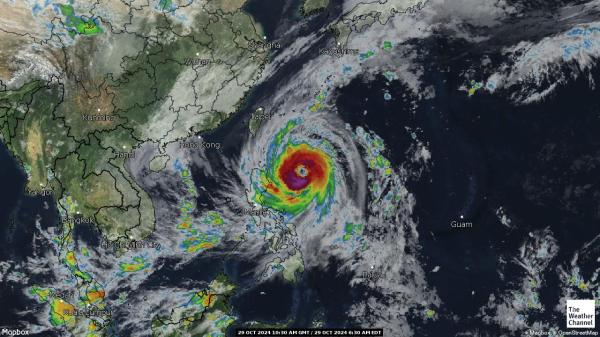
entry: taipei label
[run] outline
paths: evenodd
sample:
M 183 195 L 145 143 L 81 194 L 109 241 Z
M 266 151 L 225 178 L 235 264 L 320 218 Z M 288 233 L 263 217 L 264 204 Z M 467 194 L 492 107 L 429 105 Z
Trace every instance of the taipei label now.
M 566 314 L 567 324 L 567 328 L 595 328 L 595 300 L 567 300 Z

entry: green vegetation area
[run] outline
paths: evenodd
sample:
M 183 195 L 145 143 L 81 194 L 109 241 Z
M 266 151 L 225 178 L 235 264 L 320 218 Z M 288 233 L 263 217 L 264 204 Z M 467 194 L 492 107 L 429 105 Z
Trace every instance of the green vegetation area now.
M 272 117 L 272 113 L 266 113 L 264 108 L 262 107 L 258 107 L 252 114 L 249 121 L 248 127 L 251 135 L 254 136 L 261 125 Z
M 27 189 L 31 191 L 39 191 L 49 187 L 49 179 L 52 175 L 55 160 L 59 157 L 67 154 L 74 150 L 75 144 L 69 142 L 66 127 L 53 119 L 53 113 L 62 100 L 62 88 L 57 85 L 47 86 L 45 82 L 39 81 L 33 81 L 15 90 L 0 92 L 0 109 L 1 137 L 4 142 L 26 169 L 28 177 Z
M 262 41 L 261 33 L 250 16 L 238 10 L 225 14 L 220 10 L 204 11 L 196 17 L 190 31 L 176 24 L 165 15 L 156 15 L 152 24 L 142 25 L 139 33 L 115 35 L 102 29 L 93 19 L 77 15 L 72 5 L 61 5 L 62 23 L 74 38 L 74 44 L 65 47 L 64 58 L 59 60 L 66 73 L 64 80 L 34 80 L 19 87 L 0 91 L 0 138 L 21 164 L 28 177 L 27 188 L 30 192 L 51 190 L 58 205 L 70 217 L 79 216 L 92 218 L 108 239 L 126 238 L 139 240 L 153 232 L 155 223 L 154 210 L 150 197 L 138 184 L 126 168 L 128 157 L 144 142 L 166 139 L 170 131 L 179 132 L 168 140 L 173 142 L 194 132 L 216 128 L 234 111 L 259 75 L 266 61 L 266 51 L 248 49 L 249 41 Z M 204 66 L 191 66 L 189 60 L 208 60 Z M 172 5 L 170 1 L 161 1 L 159 5 L 164 10 Z M 106 55 L 120 55 L 120 59 L 107 60 Z M 194 83 L 182 81 L 187 75 Z M 105 46 L 110 44 L 112 51 L 108 53 Z M 190 93 L 176 96 L 185 89 Z M 83 40 L 76 35 L 88 35 Z
M 64 120 L 56 117 L 56 113 L 62 98 L 63 87 L 59 85 L 49 85 L 40 81 L 34 81 L 16 90 L 0 92 L 0 122 L 2 126 L 1 138 L 26 170 L 28 176 L 27 189 L 31 193 L 50 188 L 60 207 L 68 209 L 63 198 L 69 197 L 75 201 L 77 214 L 84 217 L 95 218 L 99 225 L 111 239 L 127 235 L 126 230 L 140 227 L 143 220 L 148 224 L 141 236 L 148 235 L 154 223 L 152 206 L 148 196 L 137 185 L 124 168 L 124 160 L 116 158 L 115 149 L 103 146 L 97 137 L 91 133 L 86 142 L 75 140 L 69 133 L 70 126 L 65 125 Z
M 329 4 L 329 0 L 305 0 L 302 7 L 302 13 L 305 15 L 311 15 L 320 11 L 326 8 Z
M 235 320 L 235 317 L 228 315 L 231 311 L 229 299 L 234 293 L 235 287 L 225 275 L 219 275 L 216 279 L 211 282 L 209 288 L 196 292 L 190 292 L 189 301 L 177 307 L 172 308 L 169 315 L 157 316 L 152 319 L 152 330 L 154 336 L 167 336 L 171 337 L 180 336 L 224 336 L 227 329 Z

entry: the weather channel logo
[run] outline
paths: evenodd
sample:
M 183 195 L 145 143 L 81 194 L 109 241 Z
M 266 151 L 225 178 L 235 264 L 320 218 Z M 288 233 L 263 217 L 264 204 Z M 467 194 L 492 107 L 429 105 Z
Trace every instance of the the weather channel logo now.
M 567 328 L 595 328 L 595 300 L 567 300 L 566 316 L 567 322 Z

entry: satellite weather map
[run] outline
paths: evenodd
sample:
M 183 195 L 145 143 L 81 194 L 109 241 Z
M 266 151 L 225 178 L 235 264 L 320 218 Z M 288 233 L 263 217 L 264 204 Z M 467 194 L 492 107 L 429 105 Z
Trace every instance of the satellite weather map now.
M 305 336 L 455 337 L 599 336 L 600 330 L 600 207 L 600 0 L 0 0 L 0 336 L 167 337 Z

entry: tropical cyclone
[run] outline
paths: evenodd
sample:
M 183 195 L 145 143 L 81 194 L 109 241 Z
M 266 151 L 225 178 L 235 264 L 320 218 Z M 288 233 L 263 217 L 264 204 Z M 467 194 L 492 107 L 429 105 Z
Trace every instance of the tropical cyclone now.
M 108 240 L 118 239 L 124 245 L 149 235 L 150 242 L 160 237 L 161 249 L 144 258 L 132 251 L 121 257 L 102 254 L 102 262 L 110 261 L 111 271 L 88 268 L 86 274 L 78 266 L 89 258 L 71 251 L 60 250 L 57 257 L 69 263 L 69 271 L 85 282 L 109 283 L 109 277 L 145 270 L 165 256 L 176 256 L 184 263 L 203 251 L 230 243 L 259 266 L 252 271 L 258 279 L 267 280 L 280 272 L 286 281 L 296 282 L 303 271 L 327 266 L 330 256 L 343 262 L 339 271 L 352 270 L 351 286 L 365 284 L 381 299 L 351 306 L 347 314 L 362 325 L 382 325 L 406 335 L 410 329 L 403 315 L 407 308 L 436 303 L 435 293 L 428 290 L 422 271 L 411 251 L 417 251 L 415 223 L 410 219 L 415 200 L 405 186 L 407 168 L 393 168 L 383 154 L 386 146 L 379 137 L 360 128 L 350 129 L 334 112 L 333 91 L 365 71 L 375 71 L 375 59 L 389 57 L 386 50 L 374 57 L 373 51 L 363 49 L 336 57 L 318 52 L 286 81 L 278 81 L 261 106 L 276 107 L 263 117 L 255 135 L 242 145 L 239 162 L 214 148 L 179 146 L 198 142 L 191 133 L 215 127 L 233 112 L 246 91 L 259 80 L 266 57 L 260 30 L 245 13 L 194 4 L 184 8 L 131 7 L 132 24 L 126 24 L 95 7 L 101 32 L 90 35 L 57 35 L 55 40 L 69 52 L 51 59 L 58 65 L 54 75 L 18 91 L 7 91 L 5 98 L 16 105 L 5 117 L 5 139 L 17 156 L 31 163 L 30 186 L 51 185 L 63 216 L 81 216 L 95 220 Z M 221 187 L 203 190 L 219 209 L 200 210 L 191 167 L 207 173 L 203 180 L 214 179 Z M 146 324 L 151 310 L 131 312 L 122 308 L 120 312 L 125 328 Z M 426 165 L 418 154 L 428 152 L 415 146 L 414 162 L 407 163 L 418 168 Z M 130 279 L 130 289 L 136 289 L 147 278 L 141 273 Z M 179 22 L 174 14 L 197 13 L 188 23 Z M 121 285 L 112 283 L 102 291 L 115 294 Z M 24 123 L 13 123 L 21 110 L 26 111 Z M 69 226 L 62 239 L 74 246 Z M 108 116 L 102 119 L 82 119 L 81 114 Z M 172 294 L 166 291 L 151 301 L 159 302 L 162 297 L 172 299 Z M 147 174 L 152 158 L 160 158 L 151 166 L 159 172 Z M 364 278 L 365 272 L 378 273 L 379 278 Z M 28 139 L 27 152 L 20 147 L 24 136 Z M 416 284 L 415 291 L 406 291 L 404 284 Z M 87 11 L 75 6 L 71 16 Z M 395 232 L 384 239 L 376 233 Z M 373 50 L 384 41 L 371 41 Z M 143 151 L 151 147 L 157 151 L 151 155 Z M 219 168 L 214 157 L 219 157 L 224 164 Z M 402 231 L 393 227 L 400 218 Z M 58 322 L 72 328 L 75 322 Z M 381 25 L 372 25 L 367 29 L 382 29 Z M 161 226 L 153 229 L 154 217 Z M 174 200 L 157 191 L 171 193 Z M 148 13 L 144 21 L 137 15 Z M 360 310 L 375 312 L 367 316 Z

